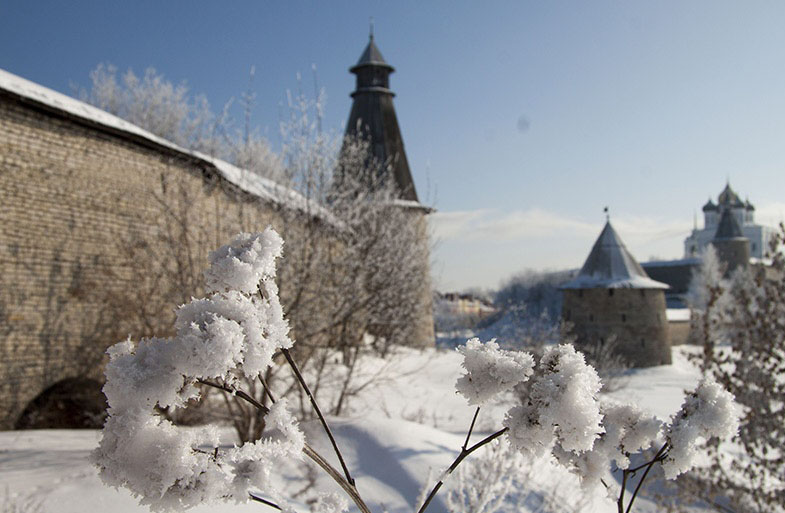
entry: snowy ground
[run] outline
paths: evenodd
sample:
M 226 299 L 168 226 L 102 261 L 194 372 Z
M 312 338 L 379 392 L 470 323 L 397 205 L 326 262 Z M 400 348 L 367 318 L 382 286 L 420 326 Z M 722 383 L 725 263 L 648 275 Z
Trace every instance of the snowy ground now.
M 404 351 L 389 362 L 374 361 L 366 364 L 369 373 L 379 372 L 384 377 L 352 399 L 347 417 L 332 420 L 339 444 L 344 449 L 350 469 L 358 480 L 358 488 L 374 511 L 394 513 L 410 511 L 430 473 L 439 471 L 449 465 L 460 447 L 473 412 L 454 391 L 454 384 L 461 372 L 459 355 L 452 351 Z M 32 431 L 0 432 L 0 504 L 4 511 L 49 512 L 128 512 L 147 511 L 128 492 L 104 487 L 87 457 L 101 435 L 95 431 Z M 698 373 L 687 361 L 685 347 L 674 348 L 674 365 L 631 371 L 624 387 L 609 395 L 620 401 L 634 403 L 665 419 L 680 408 L 684 390 L 697 383 Z M 549 511 L 544 504 L 549 497 L 556 505 L 558 511 L 615 511 L 615 505 L 602 499 L 601 494 L 582 494 L 574 478 L 545 461 L 530 464 L 527 489 L 518 490 L 518 511 L 533 512 Z M 281 465 L 281 476 L 291 494 L 295 494 L 308 483 L 301 466 Z M 192 510 L 200 512 L 274 511 L 259 503 L 206 505 Z M 498 428 L 505 407 L 501 406 L 482 413 L 475 439 Z M 330 453 L 315 425 L 305 425 L 312 443 L 324 454 Z M 316 486 L 331 490 L 337 489 L 327 478 L 317 477 Z M 434 513 L 448 511 L 442 500 L 428 509 Z M 642 500 L 637 511 L 654 511 L 653 506 Z M 297 497 L 301 502 L 314 495 L 313 489 Z M 309 511 L 304 502 L 300 511 Z M 24 502 L 26 507 L 13 510 Z

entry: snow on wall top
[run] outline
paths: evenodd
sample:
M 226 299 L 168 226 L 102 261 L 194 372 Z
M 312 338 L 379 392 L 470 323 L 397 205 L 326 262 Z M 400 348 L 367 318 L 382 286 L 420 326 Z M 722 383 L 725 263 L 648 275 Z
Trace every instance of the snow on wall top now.
M 0 68 L 0 89 L 63 113 L 86 120 L 113 130 L 140 137 L 156 144 L 203 161 L 214 168 L 221 177 L 245 192 L 265 200 L 319 217 L 330 219 L 330 215 L 324 208 L 293 190 L 261 176 L 235 166 L 225 161 L 194 151 L 183 148 L 114 115 L 78 100 L 13 74 Z
M 625 247 L 622 241 L 609 222 L 607 222 L 578 275 L 560 288 L 565 289 L 616 288 L 655 289 L 668 289 L 668 285 L 651 279 Z

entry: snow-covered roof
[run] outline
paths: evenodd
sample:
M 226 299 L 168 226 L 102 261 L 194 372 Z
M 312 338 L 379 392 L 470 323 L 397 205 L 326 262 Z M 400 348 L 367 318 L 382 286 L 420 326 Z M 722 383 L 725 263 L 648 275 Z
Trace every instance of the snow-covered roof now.
M 401 199 L 396 199 L 391 203 L 395 206 L 417 210 L 421 210 L 428 214 L 435 212 L 435 208 L 424 205 L 418 201 Z
M 666 317 L 668 321 L 673 322 L 689 322 L 691 319 L 691 313 L 690 309 L 686 308 L 667 308 L 666 311 Z
M 46 107 L 50 110 L 81 119 L 115 132 L 119 132 L 143 139 L 154 144 L 191 157 L 204 162 L 216 169 L 218 175 L 245 192 L 262 199 L 329 220 L 331 217 L 327 210 L 293 190 L 249 171 L 237 167 L 225 161 L 195 151 L 189 150 L 160 137 L 114 115 L 78 100 L 8 72 L 0 68 L 0 89 L 16 96 L 23 101 L 31 102 Z
M 618 235 L 609 222 L 607 222 L 578 275 L 560 288 L 565 289 L 616 288 L 656 289 L 668 289 L 668 285 L 651 279 L 628 251 Z

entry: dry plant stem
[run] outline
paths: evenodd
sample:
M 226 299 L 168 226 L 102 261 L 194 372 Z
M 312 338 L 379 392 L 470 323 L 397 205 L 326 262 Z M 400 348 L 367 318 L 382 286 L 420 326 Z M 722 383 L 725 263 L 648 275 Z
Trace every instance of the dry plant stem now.
M 350 483 L 331 465 L 320 455 L 306 443 L 303 448 L 303 452 L 337 482 L 349 496 L 362 513 L 372 513 L 359 494 L 354 484 Z
M 318 465 L 339 484 L 350 497 L 355 504 L 362 513 L 372 513 L 360 496 L 353 482 L 350 482 L 346 479 L 326 460 L 322 456 L 305 442 L 302 452 Z M 205 380 L 197 380 L 202 384 L 220 389 L 227 392 L 232 393 L 247 401 L 265 413 L 269 413 L 269 409 L 264 406 L 244 392 L 232 389 L 226 385 L 215 383 Z M 290 354 L 286 356 L 290 359 Z
M 663 461 L 666 455 L 668 447 L 667 441 L 660 449 L 654 458 L 648 462 L 631 469 L 625 469 L 623 472 L 623 481 L 617 505 L 619 513 L 630 513 L 633 504 L 650 470 L 654 464 Z M 645 468 L 644 474 L 638 482 L 626 509 L 624 509 L 623 504 L 624 493 L 629 475 L 633 475 L 642 468 Z
M 467 449 L 466 448 L 462 448 L 459 454 L 444 474 L 444 477 L 438 481 L 427 497 L 423 504 L 417 512 L 418 513 L 423 513 L 427 508 L 442 486 L 444 479 L 451 474 L 466 457 L 479 448 L 498 438 L 506 432 L 507 432 L 509 428 L 504 428 L 488 436 Z
M 355 485 L 355 481 L 351 476 L 342 454 L 339 449 L 336 441 L 316 401 L 299 370 L 288 349 L 281 349 L 287 361 L 292 368 L 298 381 L 307 395 L 327 435 L 338 458 L 348 482 L 353 488 Z
M 268 398 L 273 405 L 276 402 L 265 379 L 262 375 L 263 374 L 259 374 L 258 378 L 262 385 L 264 393 Z
M 200 379 L 196 381 L 201 384 L 219 389 L 241 398 L 248 402 L 260 410 L 265 414 L 269 413 L 269 408 L 268 408 L 246 393 L 241 390 L 234 389 L 226 385 Z
M 466 439 L 462 447 L 462 451 L 465 451 L 468 445 L 474 427 L 480 410 L 480 407 L 478 406 L 475 411 L 470 427 L 467 433 Z
M 280 511 L 282 508 L 278 505 L 270 501 L 268 501 L 262 498 L 249 493 L 249 497 L 253 500 L 255 501 L 271 507 Z

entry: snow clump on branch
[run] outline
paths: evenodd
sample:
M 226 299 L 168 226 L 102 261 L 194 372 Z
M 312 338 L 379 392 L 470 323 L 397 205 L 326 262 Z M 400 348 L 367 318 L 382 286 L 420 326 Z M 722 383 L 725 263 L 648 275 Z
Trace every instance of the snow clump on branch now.
M 305 438 L 286 407 L 286 400 L 278 400 L 267 413 L 267 424 L 277 429 L 280 435 L 229 448 L 219 447 L 218 431 L 211 427 L 180 429 L 157 413 L 156 408 L 183 408 L 189 399 L 200 397 L 196 384 L 201 380 L 216 380 L 231 390 L 241 374 L 253 379 L 271 365 L 274 352 L 292 345 L 282 311 L 274 278 L 276 259 L 280 256 L 283 242 L 276 232 L 269 228 L 261 234 L 240 234 L 234 241 L 211 254 L 211 265 L 204 275 L 211 295 L 178 307 L 175 334 L 171 339 L 151 338 L 135 343 L 125 341 L 110 348 L 104 390 L 109 404 L 108 417 L 99 446 L 93 455 L 103 481 L 110 486 L 124 486 L 156 510 L 185 508 L 220 499 L 248 500 L 249 487 L 261 488 L 287 511 L 288 506 L 272 485 L 270 477 L 279 460 L 301 458 Z
M 533 457 L 538 457 L 551 448 L 555 442 L 564 450 L 578 452 L 590 450 L 596 438 L 604 431 L 601 425 L 602 420 L 597 395 L 601 387 L 601 381 L 594 368 L 586 363 L 582 354 L 577 352 L 569 343 L 548 348 L 530 380 L 524 387 L 528 396 L 522 404 L 511 409 L 505 417 L 504 426 L 509 428 L 509 437 L 513 447 Z
M 739 426 L 739 409 L 732 394 L 723 388 L 710 377 L 703 377 L 695 391 L 688 394 L 679 412 L 675 415 L 666 435 L 670 448 L 662 466 L 666 477 L 672 479 L 694 466 L 695 459 L 699 452 L 699 439 L 707 440 L 713 437 L 730 438 L 737 433 Z
M 514 351 L 501 350 L 496 342 L 492 340 L 484 344 L 477 338 L 472 338 L 463 346 L 456 348 L 464 357 L 463 366 L 467 371 L 456 383 L 456 390 L 467 399 L 470 405 L 481 405 L 500 393 L 511 389 L 518 384 L 526 380 L 533 372 L 534 360 L 530 354 Z

